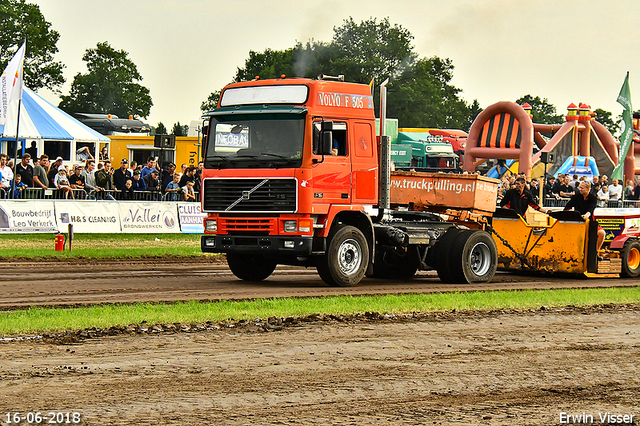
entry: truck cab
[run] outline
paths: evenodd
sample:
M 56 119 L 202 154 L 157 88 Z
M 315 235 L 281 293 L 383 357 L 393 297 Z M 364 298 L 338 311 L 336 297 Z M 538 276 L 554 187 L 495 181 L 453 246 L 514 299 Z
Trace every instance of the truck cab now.
M 374 106 L 369 86 L 342 82 L 292 78 L 238 83 L 227 86 L 221 94 L 218 108 L 209 113 L 204 166 L 202 208 L 208 215 L 201 247 L 206 252 L 226 253 L 231 270 L 241 278 L 260 279 L 271 274 L 277 263 L 317 264 L 311 255 L 326 251 L 326 239 L 334 221 L 365 229 L 364 235 L 368 235 L 367 253 L 373 249 L 372 224 L 365 209 L 378 203 L 378 152 L 375 134 Z M 347 250 L 343 268 L 353 267 L 355 261 L 360 271 L 363 259 L 350 260 Z

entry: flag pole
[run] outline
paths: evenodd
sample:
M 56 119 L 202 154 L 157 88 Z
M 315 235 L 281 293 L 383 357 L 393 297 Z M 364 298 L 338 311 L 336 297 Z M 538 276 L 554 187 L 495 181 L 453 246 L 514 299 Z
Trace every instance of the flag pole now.
M 12 199 L 15 195 L 15 186 L 17 171 L 18 148 L 19 132 L 20 115 L 21 107 L 21 99 L 19 99 L 17 116 L 16 135 L 15 142 L 14 169 L 12 187 L 10 197 Z

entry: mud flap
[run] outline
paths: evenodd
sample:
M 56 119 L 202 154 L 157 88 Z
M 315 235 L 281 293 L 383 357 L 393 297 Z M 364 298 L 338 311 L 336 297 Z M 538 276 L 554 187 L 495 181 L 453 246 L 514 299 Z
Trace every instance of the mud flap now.
M 587 240 L 587 272 L 593 273 L 597 273 L 597 240 L 598 222 L 594 220 L 589 221 Z

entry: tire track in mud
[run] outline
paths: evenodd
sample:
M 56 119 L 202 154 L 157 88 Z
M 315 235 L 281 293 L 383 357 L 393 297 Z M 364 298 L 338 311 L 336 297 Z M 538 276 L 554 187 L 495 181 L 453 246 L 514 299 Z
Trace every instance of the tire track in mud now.
M 288 297 L 320 297 L 334 295 L 362 295 L 469 291 L 571 288 L 592 288 L 618 286 L 632 287 L 639 285 L 636 279 L 587 279 L 544 275 L 533 277 L 503 273 L 497 273 L 492 283 L 458 285 L 442 284 L 434 271 L 420 271 L 413 280 L 401 281 L 365 278 L 357 287 L 330 287 L 321 281 L 314 268 L 278 266 L 273 275 L 263 282 L 254 283 L 238 280 L 230 272 L 223 258 L 192 258 L 164 257 L 156 258 L 112 260 L 78 259 L 0 262 L 0 310 L 38 306 L 71 306 L 115 303 L 164 302 L 195 300 L 243 300 L 259 298 Z

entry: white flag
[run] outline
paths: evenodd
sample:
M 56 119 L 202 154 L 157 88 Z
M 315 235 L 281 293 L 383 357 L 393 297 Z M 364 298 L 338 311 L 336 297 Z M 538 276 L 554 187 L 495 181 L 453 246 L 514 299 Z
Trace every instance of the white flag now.
M 9 104 L 12 101 L 22 99 L 23 85 L 23 64 L 25 52 L 26 41 L 18 50 L 7 66 L 0 78 L 0 125 L 4 125 L 6 123 Z

